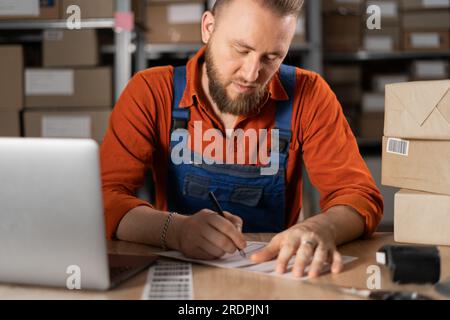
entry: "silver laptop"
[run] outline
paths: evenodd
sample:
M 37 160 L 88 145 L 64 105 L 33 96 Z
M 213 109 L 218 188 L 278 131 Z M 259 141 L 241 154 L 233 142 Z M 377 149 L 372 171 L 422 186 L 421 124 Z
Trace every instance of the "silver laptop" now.
M 92 140 L 28 139 L 12 138 L 0 138 L 0 283 L 12 283 L 64 287 L 71 289 L 90 289 L 105 290 L 114 286 L 148 267 L 157 258 L 136 256 L 108 256 L 106 243 L 99 162 L 98 145 Z

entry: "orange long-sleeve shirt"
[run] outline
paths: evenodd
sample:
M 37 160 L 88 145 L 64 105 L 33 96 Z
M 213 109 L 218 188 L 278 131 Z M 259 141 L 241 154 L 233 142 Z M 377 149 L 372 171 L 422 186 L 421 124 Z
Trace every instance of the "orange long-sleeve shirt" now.
M 359 152 L 356 140 L 343 114 L 341 106 L 336 97 L 324 80 L 318 74 L 298 68 L 292 120 L 292 128 L 293 138 L 290 147 L 286 175 L 286 228 L 294 225 L 298 220 L 302 202 L 302 158 L 312 183 L 320 192 L 320 204 L 323 211 L 337 205 L 346 205 L 355 209 L 365 220 L 365 236 L 369 236 L 374 232 L 382 217 L 384 201 Z M 122 94 L 111 115 L 109 127 L 101 147 L 101 163 L 107 237 L 112 238 L 123 216 L 130 210 L 138 206 L 150 206 L 160 210 L 167 210 L 167 177 L 170 137 L 173 84 L 173 67 L 168 66 L 148 69 L 140 72 L 134 76 Z M 191 117 L 188 129 L 192 136 L 194 121 L 202 121 L 203 130 L 215 128 L 225 131 L 222 125 L 206 102 L 205 98 L 200 89 L 200 77 L 199 66 L 204 56 L 204 47 L 187 63 L 187 86 L 180 104 L 183 108 L 190 108 Z M 269 84 L 270 97 L 259 113 L 238 119 L 235 129 L 273 129 L 275 124 L 276 101 L 287 100 L 288 97 L 277 74 Z M 150 204 L 135 197 L 135 190 L 143 186 L 146 170 L 152 170 L 156 193 L 156 203 Z

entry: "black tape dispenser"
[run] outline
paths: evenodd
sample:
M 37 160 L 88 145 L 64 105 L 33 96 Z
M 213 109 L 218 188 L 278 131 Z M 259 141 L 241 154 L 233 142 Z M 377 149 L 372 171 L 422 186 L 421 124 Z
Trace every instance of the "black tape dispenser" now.
M 440 271 L 441 267 L 440 256 L 438 248 L 434 246 L 385 245 L 377 252 L 376 257 L 377 263 L 388 266 L 391 271 L 392 281 L 397 283 L 404 284 L 414 283 L 415 284 L 434 284 L 438 282 L 440 278 Z

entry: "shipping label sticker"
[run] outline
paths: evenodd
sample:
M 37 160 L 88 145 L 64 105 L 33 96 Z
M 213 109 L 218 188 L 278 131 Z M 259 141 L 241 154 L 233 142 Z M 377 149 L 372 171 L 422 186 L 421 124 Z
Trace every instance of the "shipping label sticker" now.
M 409 141 L 403 140 L 401 139 L 389 138 L 387 142 L 387 153 L 395 154 L 408 157 L 409 153 Z

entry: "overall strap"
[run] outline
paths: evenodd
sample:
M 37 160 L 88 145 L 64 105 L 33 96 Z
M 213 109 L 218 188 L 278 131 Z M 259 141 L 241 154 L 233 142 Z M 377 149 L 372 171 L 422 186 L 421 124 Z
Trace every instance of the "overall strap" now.
M 292 136 L 291 126 L 292 124 L 292 113 L 296 82 L 296 68 L 291 66 L 281 65 L 280 70 L 280 79 L 289 97 L 289 99 L 285 101 L 281 101 L 277 102 L 277 109 L 275 125 L 275 129 L 279 129 L 280 139 L 280 153 L 285 153 L 289 148 L 289 144 L 291 140 Z
M 289 146 L 292 138 L 292 115 L 294 98 L 296 85 L 296 68 L 292 66 L 281 65 L 279 74 L 282 84 L 288 95 L 289 99 L 285 101 L 277 101 L 277 108 L 275 124 L 275 129 L 279 129 L 279 160 L 282 164 L 286 163 L 289 150 Z
M 177 129 L 187 129 L 188 123 L 190 116 L 189 109 L 180 108 L 180 103 L 185 91 L 186 85 L 186 66 L 183 66 L 174 68 L 173 81 L 173 94 L 172 117 L 172 123 L 171 132 Z

